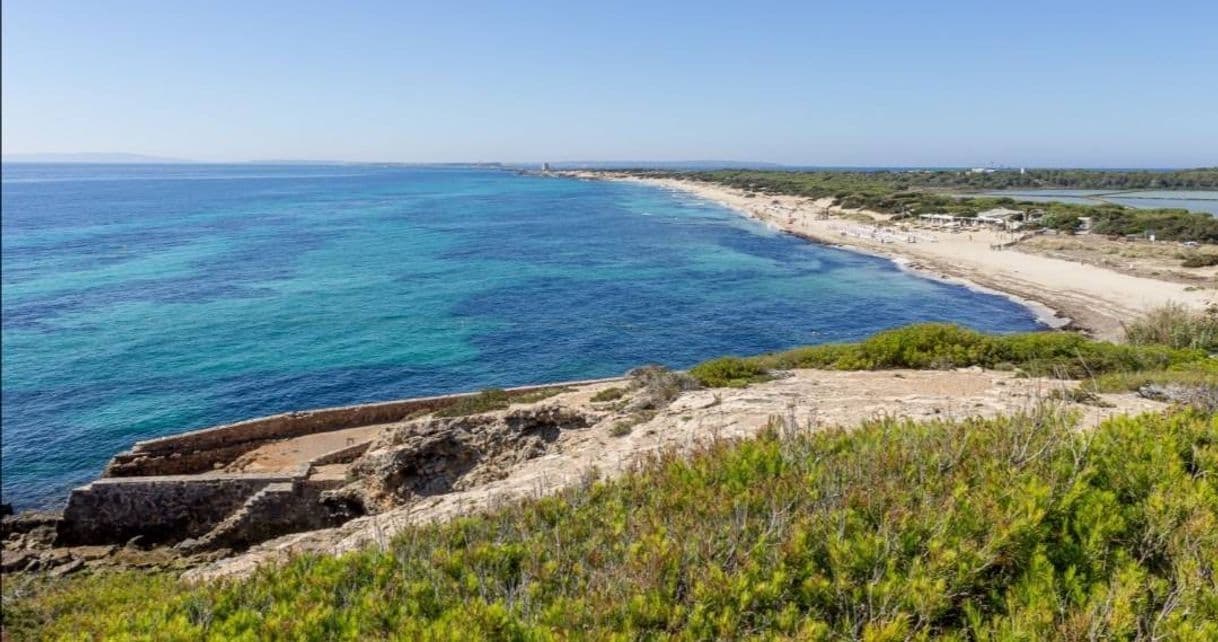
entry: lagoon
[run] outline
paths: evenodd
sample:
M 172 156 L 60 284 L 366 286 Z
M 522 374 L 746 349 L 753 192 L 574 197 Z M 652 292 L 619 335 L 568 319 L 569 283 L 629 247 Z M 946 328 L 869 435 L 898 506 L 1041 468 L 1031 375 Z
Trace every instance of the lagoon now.
M 981 195 L 1006 197 L 1035 202 L 1058 202 L 1088 205 L 1095 205 L 1107 202 L 1142 209 L 1167 208 L 1178 208 L 1198 212 L 1205 212 L 1218 217 L 1218 191 L 1198 190 L 1144 190 L 1130 191 L 1047 189 L 1043 190 L 998 190 L 985 192 Z

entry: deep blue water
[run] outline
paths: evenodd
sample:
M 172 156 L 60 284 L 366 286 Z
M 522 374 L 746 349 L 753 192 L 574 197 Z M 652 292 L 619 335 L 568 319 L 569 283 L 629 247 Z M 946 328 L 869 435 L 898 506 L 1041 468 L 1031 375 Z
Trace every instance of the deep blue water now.
M 884 260 L 805 243 L 705 202 L 644 186 L 524 176 L 496 170 L 354 166 L 166 166 L 8 165 L 3 168 L 3 497 L 21 507 L 55 504 L 70 487 L 94 477 L 110 456 L 136 440 L 281 411 L 482 388 L 614 375 L 649 361 L 680 367 L 723 353 L 754 353 L 806 343 L 856 339 L 883 328 L 925 320 L 954 320 L 983 330 L 1012 331 L 1038 327 L 1029 312 L 1002 298 L 910 276 Z

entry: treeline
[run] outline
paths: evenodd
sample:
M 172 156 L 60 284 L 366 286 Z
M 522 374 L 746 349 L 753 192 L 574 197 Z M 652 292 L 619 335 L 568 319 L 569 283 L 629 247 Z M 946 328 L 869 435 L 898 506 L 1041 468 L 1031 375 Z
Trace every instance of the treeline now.
M 918 185 L 983 189 L 1029 188 L 1108 189 L 1117 190 L 1146 189 L 1218 189 L 1218 168 L 1202 168 L 1197 169 L 1164 171 L 1146 170 L 1118 171 L 1108 170 L 1054 169 L 1031 169 L 1023 170 L 1005 169 L 988 172 L 974 172 L 957 170 L 898 172 L 893 174 L 913 174 Z
M 638 175 L 677 177 L 716 183 L 760 194 L 785 194 L 817 199 L 832 198 L 839 207 L 869 210 L 903 217 L 931 213 L 944 213 L 968 217 L 997 206 L 1043 213 L 1042 226 L 1063 231 L 1074 231 L 1081 228 L 1083 218 L 1091 218 L 1094 233 L 1110 235 L 1131 235 L 1153 233 L 1158 239 L 1218 243 L 1218 218 L 1208 214 L 1168 208 L 1136 209 L 1114 204 L 1083 205 L 1063 203 L 1022 201 L 1017 198 L 988 196 L 966 197 L 943 193 L 943 187 L 974 187 L 999 188 L 998 184 L 970 184 L 966 182 L 1004 174 L 1020 175 L 1018 171 L 988 174 L 936 171 L 800 171 L 723 170 L 685 173 L 638 171 Z M 1031 170 L 1026 176 L 1051 176 L 1066 183 L 1053 186 L 1082 188 L 1099 186 L 1104 182 L 1134 181 L 1139 176 L 1191 187 L 1218 187 L 1218 168 L 1171 172 L 1118 172 L 1075 170 Z M 1139 188 L 1167 188 L 1167 183 L 1144 182 Z

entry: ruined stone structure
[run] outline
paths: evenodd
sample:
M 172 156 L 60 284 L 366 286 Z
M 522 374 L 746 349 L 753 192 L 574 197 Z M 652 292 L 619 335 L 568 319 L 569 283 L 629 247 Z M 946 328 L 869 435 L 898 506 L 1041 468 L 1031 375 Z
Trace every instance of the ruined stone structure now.
M 175 544 L 184 551 L 245 547 L 282 534 L 335 526 L 366 510 L 363 493 L 328 495 L 350 485 L 351 465 L 359 459 L 363 468 L 374 469 L 376 459 L 361 462 L 371 445 L 385 443 L 381 433 L 401 436 L 401 422 L 428 415 L 476 392 L 281 414 L 136 443 L 131 450 L 114 456 L 100 479 L 72 491 L 57 527 L 58 545 L 121 544 L 139 535 L 147 544 Z M 484 455 L 475 451 L 479 440 L 525 438 L 552 429 L 523 417 L 500 421 L 501 429 L 475 439 L 468 430 L 455 438 L 432 434 L 404 439 L 409 444 L 428 444 L 420 449 L 395 448 L 395 457 L 410 457 L 421 470 L 443 464 L 443 474 L 422 484 L 454 484 L 454 466 L 467 465 L 471 470 Z M 600 380 L 507 389 L 511 397 L 545 388 L 612 381 Z M 458 458 L 440 456 L 446 440 L 464 453 Z M 559 414 L 553 420 L 572 426 L 584 426 L 580 419 Z M 384 494 L 385 479 L 372 484 Z M 452 423 L 464 427 L 466 418 L 455 418 Z M 422 461 L 435 454 L 439 463 Z

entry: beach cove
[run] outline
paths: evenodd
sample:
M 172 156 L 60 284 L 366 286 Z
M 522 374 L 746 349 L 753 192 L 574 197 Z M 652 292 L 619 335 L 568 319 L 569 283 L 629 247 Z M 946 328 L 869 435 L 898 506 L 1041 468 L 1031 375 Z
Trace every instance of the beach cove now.
M 849 217 L 859 212 L 835 207 L 830 198 L 814 200 L 778 194 L 755 194 L 721 185 L 684 179 L 640 177 L 624 173 L 575 171 L 563 175 L 586 180 L 610 180 L 641 183 L 689 194 L 724 206 L 743 215 L 807 240 L 890 258 L 903 267 L 932 278 L 940 278 L 988 292 L 998 292 L 1031 309 L 1043 322 L 1055 327 L 1073 326 L 1103 340 L 1119 340 L 1123 335 L 1123 324 L 1147 310 L 1172 302 L 1200 309 L 1218 304 L 1218 268 L 1205 268 L 1197 272 L 1209 287 L 1131 275 L 1080 262 L 997 248 L 1010 245 L 1016 237 L 1009 233 L 979 229 L 958 232 L 915 230 L 912 243 L 903 240 L 911 236 L 895 228 L 881 229 Z M 888 222 L 889 216 L 874 212 L 860 212 L 879 223 Z

